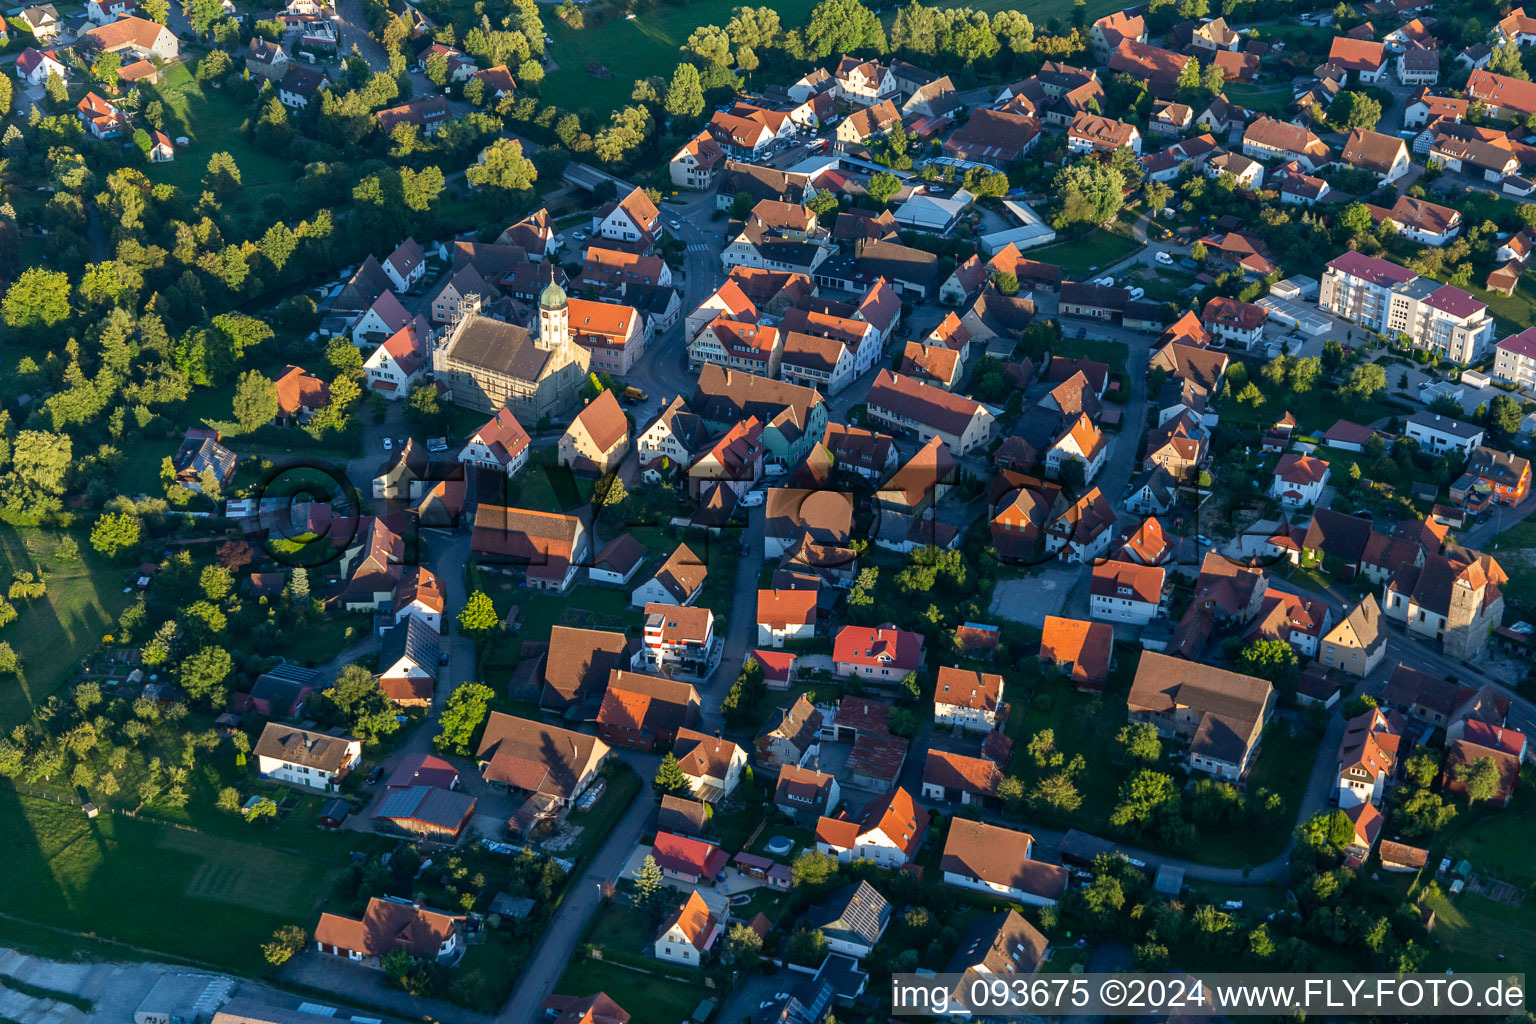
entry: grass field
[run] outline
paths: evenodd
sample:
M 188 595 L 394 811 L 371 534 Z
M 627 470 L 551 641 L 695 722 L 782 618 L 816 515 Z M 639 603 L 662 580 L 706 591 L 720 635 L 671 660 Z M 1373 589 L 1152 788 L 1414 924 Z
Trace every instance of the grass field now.
M 186 190 L 198 191 L 210 157 L 214 152 L 227 151 L 232 155 L 241 172 L 242 183 L 247 187 L 273 184 L 289 180 L 289 162 L 281 157 L 251 146 L 239 130 L 251 112 L 217 90 L 197 82 L 188 63 L 171 63 L 163 70 L 159 84 L 145 88 L 144 104 L 158 98 L 166 110 L 165 133 L 173 139 L 184 135 L 192 141 L 190 147 L 178 151 L 176 160 L 170 163 L 149 165 L 146 172 L 151 181 L 167 183 Z
M 1029 258 L 1058 265 L 1070 276 L 1102 269 L 1116 263 L 1139 247 L 1132 238 L 1101 229 L 1096 229 L 1083 237 L 1029 250 Z
M 0 639 L 10 643 L 23 660 L 20 677 L 0 679 L 0 730 L 6 731 L 30 717 L 31 709 L 60 687 L 77 668 L 82 658 L 96 648 L 103 636 L 115 630 L 116 620 L 131 599 L 118 583 L 118 572 L 90 548 L 87 533 L 0 527 L 0 582 L 8 583 L 11 573 L 42 568 L 48 573 L 46 596 L 35 600 L 14 602 L 20 617 L 0 632 Z M 59 545 L 67 535 L 79 545 L 79 556 L 68 560 L 58 556 Z
M 1238 867 L 1256 866 L 1280 854 L 1283 850 L 1297 817 L 1316 756 L 1320 734 L 1305 731 L 1289 732 L 1284 721 L 1274 721 L 1265 730 L 1258 758 L 1249 775 L 1248 788 L 1250 793 L 1263 788 L 1279 794 L 1284 802 L 1282 813 L 1258 826 L 1239 829 L 1223 826 L 1203 830 L 1195 859 L 1205 863 Z
M 262 962 L 259 946 L 281 924 L 308 921 L 337 870 L 320 861 L 230 839 L 178 830 L 146 822 L 108 815 L 89 821 L 77 807 L 0 791 L 0 843 L 6 851 L 6 870 L 0 882 L 0 904 L 8 914 L 178 956 L 237 969 L 256 969 Z
M 1229 82 L 1224 91 L 1229 100 L 1242 106 L 1265 113 L 1283 114 L 1293 99 L 1291 88 L 1286 87 L 1264 86 L 1249 83 Z
M 663 5 L 626 21 L 619 15 L 576 32 L 555 16 L 545 19 L 546 31 L 554 41 L 548 52 L 560 68 L 547 76 L 541 90 L 545 97 L 580 97 L 580 108 L 602 117 L 629 101 L 635 80 L 652 75 L 668 77 L 680 58 L 679 49 L 695 29 L 707 23 L 725 27 L 737 0 L 697 0 L 684 6 Z M 813 0 L 788 0 L 775 6 L 786 29 L 801 25 L 814 5 Z M 587 74 L 587 64 L 594 61 L 606 66 L 613 73 L 610 79 L 598 79 Z
M 1427 970 L 1452 969 L 1459 973 L 1471 971 L 1500 972 L 1520 969 L 1536 961 L 1536 915 L 1528 909 L 1515 908 L 1470 893 L 1451 897 L 1442 893 L 1435 893 L 1424 898 L 1424 904 L 1435 911 L 1436 920 L 1432 936 L 1436 948 L 1426 966 Z
M 579 958 L 568 967 L 555 988 L 556 994 L 582 996 L 604 992 L 630 1013 L 632 1024 L 670 1024 L 689 1019 L 699 1003 L 712 995 L 704 986 L 644 973 L 586 958 Z M 688 969 L 678 965 L 673 972 L 681 978 Z

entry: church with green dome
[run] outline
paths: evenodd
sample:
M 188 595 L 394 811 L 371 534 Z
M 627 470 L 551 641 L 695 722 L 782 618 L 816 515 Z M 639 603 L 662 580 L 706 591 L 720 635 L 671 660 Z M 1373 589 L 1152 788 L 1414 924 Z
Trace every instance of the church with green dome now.
M 434 351 L 435 379 L 445 391 L 445 398 L 457 405 L 493 415 L 506 407 L 522 422 L 532 424 L 545 417 L 557 418 L 576 405 L 590 367 L 590 352 L 573 339 L 570 328 L 569 299 L 564 289 L 551 278 L 539 297 L 536 332 L 522 326 L 478 315 L 467 316 L 455 325 L 446 342 Z

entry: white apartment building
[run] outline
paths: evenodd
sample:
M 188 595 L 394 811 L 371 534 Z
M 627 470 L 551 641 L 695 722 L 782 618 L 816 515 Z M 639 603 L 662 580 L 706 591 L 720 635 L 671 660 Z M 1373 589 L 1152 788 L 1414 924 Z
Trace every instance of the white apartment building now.
M 1319 308 L 1390 337 L 1405 335 L 1415 348 L 1426 349 L 1464 365 L 1479 360 L 1493 340 L 1495 325 L 1484 304 L 1463 290 L 1428 279 L 1390 261 L 1348 251 L 1330 262 L 1320 285 L 1318 303 Z

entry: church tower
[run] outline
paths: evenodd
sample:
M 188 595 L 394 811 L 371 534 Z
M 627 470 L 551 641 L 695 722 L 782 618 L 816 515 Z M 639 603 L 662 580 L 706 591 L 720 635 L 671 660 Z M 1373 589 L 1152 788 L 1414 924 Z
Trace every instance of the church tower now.
M 568 352 L 570 339 L 568 298 L 564 289 L 553 280 L 553 268 L 549 284 L 541 292 L 539 300 L 539 328 L 536 345 L 541 349 L 563 355 Z

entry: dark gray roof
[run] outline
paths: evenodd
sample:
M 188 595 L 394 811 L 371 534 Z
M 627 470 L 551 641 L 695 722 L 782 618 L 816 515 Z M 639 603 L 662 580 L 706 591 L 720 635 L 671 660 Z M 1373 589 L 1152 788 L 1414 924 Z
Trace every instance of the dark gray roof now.
M 438 632 L 427 622 L 413 614 L 406 617 L 406 621 L 388 630 L 384 635 L 379 663 L 381 670 L 387 669 L 406 656 L 418 666 L 434 673 L 438 662 L 440 638 Z
M 836 891 L 823 905 L 812 909 L 808 915 L 809 924 L 826 932 L 840 933 L 853 939 L 872 945 L 877 941 L 888 923 L 891 911 L 887 900 L 865 880 Z
M 347 284 L 335 297 L 331 306 L 332 311 L 339 313 L 361 312 L 370 308 L 383 292 L 391 288 L 391 282 L 376 258 L 370 254 L 359 267 Z
M 373 815 L 374 819 L 399 819 L 416 821 L 456 831 L 476 804 L 474 798 L 465 793 L 429 786 L 413 786 L 408 788 L 392 790 L 386 795 Z
M 446 355 L 449 359 L 521 380 L 532 381 L 537 379 L 550 355 L 536 346 L 532 335 L 525 327 L 472 314 L 464 320 L 449 342 Z
M 349 739 L 268 722 L 254 748 L 255 755 L 270 757 L 294 764 L 330 771 L 338 770 L 346 762 Z

